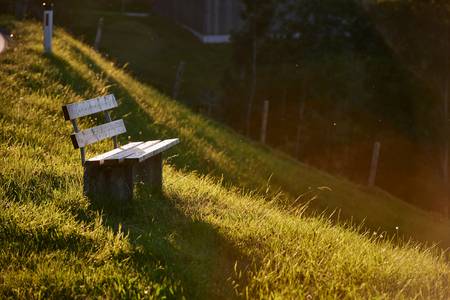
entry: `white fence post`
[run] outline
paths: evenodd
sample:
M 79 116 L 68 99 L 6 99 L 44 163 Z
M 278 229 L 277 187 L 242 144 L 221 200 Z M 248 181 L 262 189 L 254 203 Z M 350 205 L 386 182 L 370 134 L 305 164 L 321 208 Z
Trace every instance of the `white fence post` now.
M 52 45 L 53 25 L 53 4 L 51 3 L 44 3 L 44 52 L 49 54 L 52 53 Z

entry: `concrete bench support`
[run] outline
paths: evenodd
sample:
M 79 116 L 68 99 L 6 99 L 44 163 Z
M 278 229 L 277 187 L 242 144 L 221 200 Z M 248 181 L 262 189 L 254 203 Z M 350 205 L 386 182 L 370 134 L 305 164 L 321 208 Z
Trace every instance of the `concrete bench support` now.
M 156 191 L 161 191 L 162 187 L 162 154 L 159 154 L 140 163 L 114 165 L 112 166 L 97 166 L 85 165 L 84 194 L 90 198 L 100 198 L 110 199 L 114 201 L 125 202 L 133 200 L 134 189 L 136 184 L 143 184 Z

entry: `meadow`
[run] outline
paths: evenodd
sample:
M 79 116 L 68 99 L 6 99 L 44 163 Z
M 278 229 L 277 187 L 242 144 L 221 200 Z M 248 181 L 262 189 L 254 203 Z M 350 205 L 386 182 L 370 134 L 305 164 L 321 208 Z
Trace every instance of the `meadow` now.
M 61 29 L 56 29 L 53 55 L 42 54 L 40 23 L 16 22 L 0 16 L 0 24 L 13 30 L 15 37 L 10 49 L 0 56 L 0 283 L 0 298 L 195 298 L 208 299 L 253 298 L 292 299 L 307 298 L 448 299 L 450 295 L 450 275 L 449 254 L 445 250 L 450 244 L 450 222 L 416 208 L 380 190 L 359 186 L 302 164 L 278 152 L 250 141 L 227 128 L 198 114 L 160 93 L 156 88 L 138 81 L 125 71 Z M 64 122 L 61 105 L 113 92 L 121 102 L 114 118 L 124 117 L 128 132 L 120 142 L 179 137 L 182 143 L 166 155 L 163 192 L 157 193 L 144 186 L 138 186 L 135 201 L 125 205 L 90 200 L 82 195 L 82 170 L 78 153 L 70 144 L 71 125 Z M 89 156 L 109 150 L 112 142 L 106 142 L 88 149 Z M 85 119 L 83 127 L 97 123 L 96 118 Z

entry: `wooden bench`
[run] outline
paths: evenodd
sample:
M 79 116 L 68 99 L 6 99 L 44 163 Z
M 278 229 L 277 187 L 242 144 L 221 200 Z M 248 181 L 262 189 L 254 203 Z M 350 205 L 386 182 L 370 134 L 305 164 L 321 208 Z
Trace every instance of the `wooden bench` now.
M 138 182 L 142 182 L 156 189 L 162 189 L 162 152 L 179 143 L 179 139 L 158 140 L 143 142 L 134 142 L 119 147 L 117 136 L 126 132 L 123 119 L 112 121 L 109 111 L 119 106 L 113 94 L 71 104 L 64 105 L 62 109 L 66 120 L 72 122 L 74 133 L 70 135 L 75 149 L 80 149 L 81 155 L 81 161 L 84 168 L 84 193 L 88 196 L 98 196 L 107 197 L 122 201 L 130 201 L 133 197 L 134 185 Z M 115 149 L 86 160 L 86 146 L 112 137 Z M 103 112 L 105 124 L 84 130 L 80 130 L 76 119 Z

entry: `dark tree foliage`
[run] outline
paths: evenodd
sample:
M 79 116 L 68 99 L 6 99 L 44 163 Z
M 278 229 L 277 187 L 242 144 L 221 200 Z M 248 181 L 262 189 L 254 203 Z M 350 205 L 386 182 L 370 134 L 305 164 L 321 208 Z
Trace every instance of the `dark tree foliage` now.
M 429 139 L 437 140 L 436 122 L 424 117 L 432 114 L 434 106 L 432 90 L 418 78 L 393 49 L 380 28 L 378 20 L 374 15 L 379 6 L 370 7 L 357 0 L 251 0 L 245 1 L 244 26 L 233 38 L 234 59 L 235 67 L 226 74 L 224 81 L 227 115 L 231 125 L 239 130 L 243 130 L 252 73 L 251 69 L 253 41 L 257 39 L 257 71 L 256 106 L 252 115 L 252 136 L 258 137 L 262 102 L 267 99 L 271 101 L 268 142 L 273 146 L 297 156 L 301 160 L 360 182 L 366 183 L 373 143 L 377 140 L 382 142 L 382 159 L 379 172 L 379 185 L 409 200 L 429 208 L 437 206 L 433 201 L 421 199 L 430 195 L 417 184 L 418 171 L 429 174 L 426 153 L 421 145 L 422 141 Z M 405 13 L 410 9 L 424 9 L 417 5 L 428 1 L 399 1 L 397 12 Z M 436 42 L 436 47 L 430 46 L 436 54 L 429 52 L 425 56 L 434 56 L 436 67 L 441 67 L 444 59 L 438 49 L 444 41 Z M 420 27 L 421 36 L 434 35 L 435 28 Z M 434 194 L 439 194 L 439 189 L 431 178 L 427 185 L 432 187 Z M 410 27 L 406 32 L 413 36 L 418 32 Z M 389 18 L 390 22 L 401 23 L 402 19 Z M 435 76 L 441 77 L 445 71 L 436 71 Z M 441 24 L 442 16 L 436 22 Z
M 256 38 L 258 42 L 258 95 L 263 98 L 275 98 L 278 103 L 282 97 L 293 106 L 306 99 L 321 102 L 313 105 L 323 106 L 330 111 L 338 111 L 341 104 L 350 109 L 356 106 L 366 109 L 371 108 L 376 115 L 377 107 L 372 98 L 383 88 L 384 93 L 398 96 L 397 88 L 386 86 L 387 80 L 380 77 L 380 73 L 390 74 L 401 77 L 402 69 L 393 70 L 377 70 L 376 67 L 385 66 L 392 69 L 392 57 L 371 22 L 370 18 L 358 2 L 351 0 L 323 0 L 319 1 L 307 0 L 290 1 L 286 0 L 260 1 L 246 1 L 246 9 L 243 15 L 245 27 L 233 37 L 234 55 L 236 68 L 227 75 L 228 90 L 234 94 L 233 99 L 240 99 L 231 107 L 243 111 L 238 103 L 244 104 L 246 100 L 245 94 L 251 75 L 250 67 L 252 51 L 252 41 Z M 396 105 L 401 117 L 406 103 Z M 235 96 L 239 90 L 243 93 L 241 97 Z
M 408 1 L 386 2 L 376 8 L 376 16 L 380 29 L 393 50 L 407 68 L 432 92 L 432 96 L 420 103 L 421 113 L 416 115 L 416 119 L 426 130 L 426 138 L 421 141 L 428 148 L 429 156 L 436 159 L 430 159 L 430 163 L 437 171 L 441 178 L 444 189 L 443 195 L 438 195 L 447 213 L 450 203 L 449 160 L 449 111 L 450 93 L 449 89 L 450 79 L 449 75 L 450 61 L 450 3 L 445 0 L 412 0 Z

